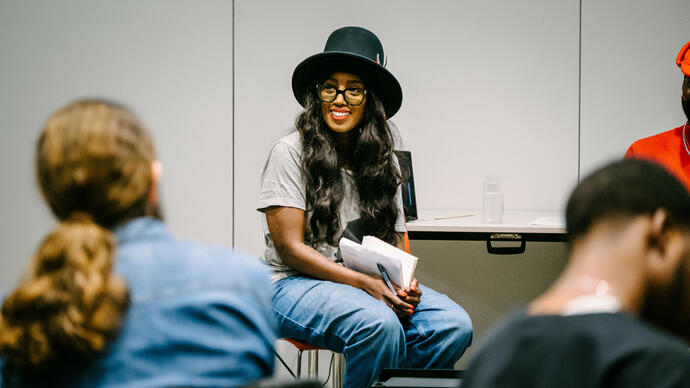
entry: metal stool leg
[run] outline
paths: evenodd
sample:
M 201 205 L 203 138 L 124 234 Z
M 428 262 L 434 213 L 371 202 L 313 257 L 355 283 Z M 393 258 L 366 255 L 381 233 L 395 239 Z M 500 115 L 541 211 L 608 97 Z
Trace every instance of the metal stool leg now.
M 318 379 L 318 350 L 308 350 L 308 364 L 307 377 L 314 379 Z
M 334 353 L 334 358 L 333 381 L 332 388 L 342 388 L 343 384 L 345 368 L 345 361 L 344 356 L 340 353 Z
M 297 366 L 296 375 L 298 379 L 301 377 L 302 361 L 302 355 L 303 351 L 302 350 L 298 350 L 297 361 Z

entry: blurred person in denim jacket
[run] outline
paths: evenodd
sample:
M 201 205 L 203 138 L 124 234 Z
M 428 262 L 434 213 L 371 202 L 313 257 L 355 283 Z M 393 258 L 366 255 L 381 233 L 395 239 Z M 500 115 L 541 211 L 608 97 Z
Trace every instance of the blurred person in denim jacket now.
M 158 193 L 161 165 L 156 159 L 150 137 L 136 116 L 122 106 L 102 100 L 79 100 L 60 109 L 47 122 L 37 145 L 36 164 L 40 189 L 60 223 L 40 245 L 25 277 L 3 302 L 0 318 L 0 383 L 4 386 L 127 386 L 240 386 L 272 374 L 274 364 L 273 345 L 276 338 L 268 274 L 257 260 L 222 248 L 181 241 L 171 235 L 161 220 Z

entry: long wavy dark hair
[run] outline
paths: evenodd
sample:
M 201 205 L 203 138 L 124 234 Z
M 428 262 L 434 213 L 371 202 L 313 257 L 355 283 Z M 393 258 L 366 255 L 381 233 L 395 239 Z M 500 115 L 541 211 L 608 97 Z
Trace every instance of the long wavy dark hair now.
M 387 123 L 384 108 L 380 99 L 373 90 L 368 90 L 363 116 L 359 128 L 352 129 L 360 132 L 353 156 L 352 168 L 359 198 L 360 214 L 368 235 L 373 235 L 391 244 L 396 244 L 397 238 L 394 227 L 399 211 L 394 197 L 402 178 L 394 160 L 394 138 L 391 129 Z M 306 202 L 307 212 L 311 211 L 308 221 L 312 231 L 312 236 L 305 236 L 305 240 L 313 243 L 325 240 L 335 246 L 341 228 L 338 210 L 343 199 L 345 188 L 341 173 L 345 159 L 337 152 L 333 138 L 333 133 L 324 120 L 320 100 L 316 94 L 315 88 L 311 88 L 305 99 L 305 110 L 297 117 L 296 127 L 300 134 L 303 148 L 301 159 L 302 172 L 306 182 Z

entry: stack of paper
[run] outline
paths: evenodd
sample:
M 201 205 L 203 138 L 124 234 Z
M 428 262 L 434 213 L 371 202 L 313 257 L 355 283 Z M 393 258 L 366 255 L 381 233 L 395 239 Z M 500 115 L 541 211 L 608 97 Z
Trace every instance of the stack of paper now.
M 409 287 L 417 264 L 418 258 L 403 251 L 373 236 L 365 236 L 361 245 L 346 238 L 341 238 L 339 245 L 345 266 L 354 270 L 373 276 L 380 276 L 377 263 L 381 264 L 386 270 L 391 279 L 391 281 L 403 288 Z

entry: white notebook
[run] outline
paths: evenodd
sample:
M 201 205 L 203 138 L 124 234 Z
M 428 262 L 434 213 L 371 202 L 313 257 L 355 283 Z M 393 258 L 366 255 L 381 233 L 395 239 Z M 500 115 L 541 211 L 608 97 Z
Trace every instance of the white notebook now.
M 418 258 L 403 251 L 373 236 L 365 236 L 361 245 L 353 241 L 346 238 L 341 238 L 339 245 L 345 266 L 359 272 L 374 276 L 380 277 L 381 276 L 377 266 L 379 262 L 387 271 L 391 281 L 403 288 L 409 287 L 417 264 Z

